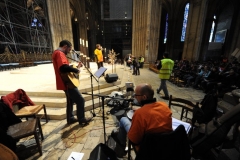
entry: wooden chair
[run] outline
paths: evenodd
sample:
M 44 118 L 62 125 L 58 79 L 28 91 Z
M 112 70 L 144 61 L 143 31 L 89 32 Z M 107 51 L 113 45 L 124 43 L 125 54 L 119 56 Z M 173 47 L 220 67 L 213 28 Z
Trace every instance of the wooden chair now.
M 38 114 L 43 108 L 44 112 L 44 113 L 41 117 L 40 115 L 40 120 L 44 115 L 46 122 L 47 123 L 48 123 L 48 119 L 46 109 L 45 104 L 41 104 L 43 105 L 26 106 L 22 108 L 15 112 L 15 115 L 20 118 L 26 118 L 28 121 L 29 116 L 30 117 L 36 118 Z
M 30 117 L 36 118 L 39 112 L 43 109 L 45 114 L 39 117 L 41 118 L 45 115 L 46 123 L 48 123 L 48 119 L 47 115 L 46 108 L 45 104 L 39 105 L 35 105 L 32 101 L 27 95 L 25 91 L 23 89 L 19 89 L 14 92 L 10 93 L 5 96 L 1 96 L 1 98 L 2 102 L 9 106 L 14 112 L 16 116 L 20 118 L 24 118 L 28 119 Z M 15 109 L 13 107 L 14 105 L 18 107 L 19 108 Z
M 12 125 L 8 127 L 7 134 L 13 138 L 13 139 L 17 140 L 34 135 L 36 142 L 40 155 L 42 155 L 41 141 L 40 143 L 39 138 L 39 133 L 42 141 L 44 139 L 40 122 L 39 118 L 36 118 L 23 122 Z
M 1 155 L 0 156 L 0 160 L 18 160 L 18 158 L 16 154 L 10 149 L 4 145 L 0 143 L 0 151 Z
M 183 117 L 187 119 L 186 120 L 192 119 L 190 118 L 188 118 L 188 114 L 189 110 L 190 112 L 194 112 L 193 111 L 194 106 L 199 105 L 199 102 L 198 102 L 195 104 L 192 102 L 188 100 L 180 98 L 176 98 L 171 95 L 170 94 L 169 103 L 169 108 L 171 109 L 172 106 L 175 106 L 183 108 L 181 110 L 180 121 L 181 119 L 182 121 Z M 185 115 L 184 117 L 184 113 L 185 111 Z
M 135 160 L 154 160 L 158 159 L 171 160 L 177 159 L 178 160 L 190 160 L 191 157 L 190 152 L 190 147 L 189 143 L 185 129 L 183 125 L 179 125 L 175 130 L 167 133 L 158 133 L 146 134 L 143 139 L 141 143 L 138 151 L 135 151 L 136 155 L 136 156 Z M 131 153 L 130 149 L 132 144 L 129 140 L 128 147 L 128 160 L 132 159 L 131 158 Z

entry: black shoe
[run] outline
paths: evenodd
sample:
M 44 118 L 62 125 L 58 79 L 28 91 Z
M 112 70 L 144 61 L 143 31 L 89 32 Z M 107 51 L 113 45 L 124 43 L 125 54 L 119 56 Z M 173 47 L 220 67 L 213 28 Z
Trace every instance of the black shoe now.
M 66 123 L 68 124 L 72 124 L 78 122 L 78 119 L 74 118 L 71 118 L 69 122 Z
M 117 143 L 116 142 L 116 147 L 114 148 L 114 152 L 115 152 L 117 157 L 119 158 L 123 158 L 127 153 L 127 151 L 125 151 L 125 146 L 124 148 Z
M 85 124 L 89 123 L 92 119 L 92 117 L 86 117 L 88 118 L 84 118 L 79 121 L 80 124 Z
M 163 96 L 159 98 L 161 98 L 167 100 L 169 100 L 169 97 Z
M 160 93 L 159 89 L 157 89 L 156 92 L 158 95 Z

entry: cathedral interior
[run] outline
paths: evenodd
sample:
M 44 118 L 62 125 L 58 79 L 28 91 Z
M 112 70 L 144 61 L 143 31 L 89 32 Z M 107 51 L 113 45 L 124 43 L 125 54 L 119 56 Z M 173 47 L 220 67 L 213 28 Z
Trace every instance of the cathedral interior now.
M 26 54 L 49 54 L 57 48 L 59 42 L 63 39 L 68 39 L 74 44 L 74 48 L 93 60 L 93 52 L 96 43 L 100 43 L 103 47 L 106 55 L 113 49 L 118 55 L 119 60 L 124 58 L 126 54 L 130 54 L 137 56 L 144 56 L 146 63 L 152 63 L 161 58 L 164 52 L 169 52 L 173 60 L 180 60 L 185 58 L 191 61 L 201 61 L 214 60 L 223 57 L 231 58 L 233 52 L 240 47 L 239 32 L 239 0 L 233 0 L 175 0 L 171 1 L 165 0 L 152 0 L 130 1 L 124 0 L 119 2 L 112 0 L 103 0 L 99 1 L 89 0 L 51 1 L 41 0 L 23 0 L 19 1 L 9 0 L 1 0 L 0 4 L 1 20 L 0 18 L 1 32 L 0 54 L 7 52 L 14 54 L 18 54 L 23 52 Z M 3 57 L 0 60 L 4 63 Z M 67 10 L 62 10 L 63 6 Z
M 52 57 L 52 52 L 58 48 L 60 40 L 69 40 L 73 45 L 74 50 L 78 52 L 86 66 L 90 67 L 89 63 L 94 61 L 94 51 L 97 44 L 101 44 L 106 63 L 108 63 L 109 54 L 116 53 L 117 60 L 123 64 L 125 58 L 130 54 L 136 57 L 144 57 L 144 67 L 158 73 L 155 64 L 162 59 L 165 52 L 169 52 L 169 57 L 177 63 L 182 62 L 178 67 L 184 66 L 186 62 L 196 64 L 218 64 L 220 68 L 224 68 L 232 69 L 236 72 L 235 81 L 231 81 L 231 87 L 237 90 L 240 86 L 240 20 L 240 0 L 0 0 L 0 71 L 2 73 L 13 68 L 28 67 L 38 64 L 46 64 L 51 63 Z M 191 86 L 193 82 L 188 83 L 186 78 L 178 72 L 175 73 L 179 76 L 176 83 L 185 87 Z M 234 158 L 223 156 L 217 159 L 239 159 L 239 136 L 235 142 L 238 147 L 237 151 L 231 152 Z M 192 87 L 199 89 L 201 86 L 205 94 L 208 87 L 203 88 L 200 83 Z M 224 95 L 231 90 L 227 88 L 224 93 L 221 89 L 222 96 L 218 100 L 224 99 Z M 49 159 L 54 157 L 45 155 L 44 159 Z M 134 76 L 135 81 L 140 83 L 141 78 L 136 79 Z M 9 92 L 4 92 L 0 92 L 0 96 Z M 190 96 L 192 90 L 187 92 Z M 187 84 L 181 84 L 184 80 Z M 28 159 L 39 159 L 34 157 Z M 202 92 L 197 94 L 202 96 Z M 232 68 L 229 67 L 230 62 Z

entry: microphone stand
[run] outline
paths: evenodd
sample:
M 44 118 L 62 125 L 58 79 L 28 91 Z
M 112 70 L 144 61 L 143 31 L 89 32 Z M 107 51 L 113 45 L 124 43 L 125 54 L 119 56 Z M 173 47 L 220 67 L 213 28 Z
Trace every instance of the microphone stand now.
M 101 96 L 102 106 L 102 111 L 103 109 L 102 116 L 103 125 L 104 133 L 104 144 L 106 144 L 106 133 L 105 124 L 104 109 L 104 99 L 106 98 L 110 98 L 110 97 L 105 95 L 95 94 L 95 95 L 87 93 L 88 92 L 83 92 L 82 94 L 90 95 L 94 96 L 98 96 L 100 98 Z
M 98 80 L 94 77 L 91 71 L 90 71 L 88 67 L 85 66 L 86 70 L 89 72 L 91 80 L 91 91 L 92 95 L 91 93 L 92 97 L 92 111 L 91 112 L 94 118 L 96 115 L 94 109 L 95 109 L 94 104 L 93 88 L 93 82 L 92 78 L 93 76 L 94 78 L 98 83 Z M 66 57 L 74 61 L 79 62 L 80 62 L 84 65 L 81 61 L 78 61 L 69 57 Z M 72 50 L 79 58 L 80 56 L 75 50 Z
M 95 78 L 97 77 L 94 77 L 91 71 L 86 67 L 85 67 L 90 74 L 91 84 L 91 89 L 92 101 L 92 105 L 93 109 L 92 114 L 94 118 L 96 115 L 94 109 L 95 109 L 94 105 L 94 101 L 93 90 L 93 83 L 92 76 L 98 83 L 99 81 Z
M 86 92 L 81 93 L 83 94 L 95 96 L 98 96 L 100 98 L 101 97 L 102 104 L 101 102 L 102 106 L 102 119 L 103 123 L 104 135 L 104 144 L 106 144 L 106 136 L 105 121 L 105 117 L 104 113 L 105 115 L 104 110 L 104 99 L 106 98 L 110 98 L 115 99 L 113 98 L 115 97 L 105 96 L 107 95 L 93 94 L 95 95 L 91 94 L 90 94 Z M 116 99 L 122 100 L 126 100 L 130 102 L 134 101 L 132 100 L 134 99 L 129 99 L 119 98 L 114 98 Z

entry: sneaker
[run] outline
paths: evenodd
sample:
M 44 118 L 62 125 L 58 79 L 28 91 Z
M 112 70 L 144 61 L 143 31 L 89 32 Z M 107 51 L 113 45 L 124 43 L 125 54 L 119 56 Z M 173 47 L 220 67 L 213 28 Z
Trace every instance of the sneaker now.
M 89 123 L 92 119 L 92 117 L 87 117 L 82 119 L 78 122 L 81 124 L 85 124 Z
M 160 92 L 159 88 L 158 90 L 157 88 L 156 93 L 159 94 Z

